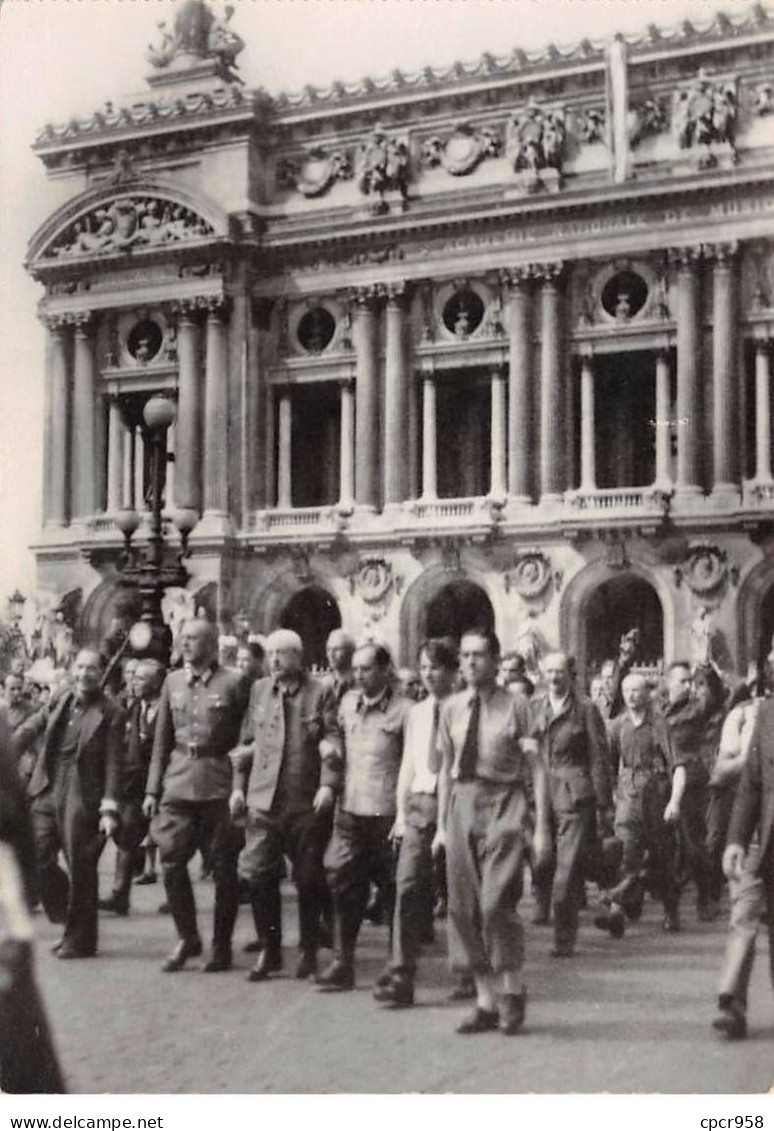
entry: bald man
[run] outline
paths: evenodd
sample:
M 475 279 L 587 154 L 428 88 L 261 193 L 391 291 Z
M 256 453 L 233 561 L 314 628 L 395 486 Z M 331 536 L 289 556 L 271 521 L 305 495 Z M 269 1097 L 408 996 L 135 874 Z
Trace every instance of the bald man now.
M 246 685 L 237 673 L 225 670 L 218 663 L 218 635 L 214 626 L 202 618 L 188 621 L 182 631 L 182 650 L 185 667 L 166 676 L 157 711 L 153 749 L 142 810 L 152 821 L 151 832 L 159 851 L 167 898 L 179 941 L 161 968 L 166 972 L 180 971 L 188 959 L 202 954 L 195 902 L 187 864 L 198 849 L 211 856 L 215 883 L 215 899 L 212 956 L 203 969 L 210 974 L 232 967 L 231 939 L 240 900 L 236 865 L 241 839 L 230 818 L 228 804 L 232 782 L 232 769 L 228 754 L 238 743 L 246 701 Z
M 97 865 L 103 837 L 117 833 L 122 784 L 124 718 L 121 710 L 100 688 L 103 663 L 99 654 L 91 649 L 78 652 L 71 670 L 73 688 L 60 697 L 48 715 L 42 748 L 30 779 L 29 792 L 42 901 L 51 920 L 64 922 L 64 934 L 56 949 L 59 959 L 87 958 L 97 954 L 98 881 Z M 70 875 L 66 877 L 58 865 L 59 850 L 63 849 Z
M 334 729 L 335 717 L 326 713 L 327 692 L 321 683 L 303 670 L 303 642 L 293 630 L 279 630 L 270 634 L 265 645 L 269 676 L 254 683 L 242 734 L 243 744 L 231 755 L 236 769 L 231 800 L 232 815 L 246 818 L 246 842 L 239 858 L 239 877 L 248 886 L 256 918 L 260 948 L 248 981 L 262 982 L 282 966 L 280 881 L 284 873 L 284 857 L 290 858 L 298 894 L 300 953 L 294 976 L 302 980 L 316 974 L 319 944 L 320 893 L 324 886 L 323 857 L 329 834 L 328 815 L 333 805 L 333 793 L 320 754 L 320 742 Z

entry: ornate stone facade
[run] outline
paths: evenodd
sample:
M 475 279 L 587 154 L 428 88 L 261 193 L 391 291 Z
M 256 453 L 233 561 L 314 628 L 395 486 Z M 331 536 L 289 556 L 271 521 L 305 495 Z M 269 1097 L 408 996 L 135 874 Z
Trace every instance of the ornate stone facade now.
M 167 509 L 193 512 L 190 594 L 202 594 L 225 632 L 266 632 L 282 622 L 304 630 L 314 660 L 335 623 L 383 639 L 408 662 L 423 636 L 486 622 L 534 662 L 559 644 L 576 653 L 582 677 L 616 647 L 621 631 L 640 625 L 646 663 L 708 649 L 738 671 L 765 649 L 774 630 L 774 482 L 771 463 L 771 357 L 774 334 L 774 127 L 774 15 L 759 4 L 749 14 L 598 43 L 482 57 L 480 62 L 275 96 L 246 89 L 237 74 L 243 39 L 200 0 L 187 0 L 151 49 L 148 94 L 42 130 L 34 147 L 65 201 L 31 239 L 27 266 L 44 289 L 39 311 L 47 331 L 45 525 L 37 548 L 38 584 L 52 599 L 82 589 L 81 634 L 104 632 L 121 540 L 114 519 L 126 507 L 144 512 L 148 469 L 141 409 L 149 394 L 166 390 L 177 402 L 166 480 Z

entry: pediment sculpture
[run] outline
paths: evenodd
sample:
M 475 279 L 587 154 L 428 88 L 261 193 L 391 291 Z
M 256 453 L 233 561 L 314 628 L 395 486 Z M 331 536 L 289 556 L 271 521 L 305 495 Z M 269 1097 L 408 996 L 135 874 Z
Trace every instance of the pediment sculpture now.
M 79 217 L 64 229 L 46 251 L 45 258 L 67 258 L 88 255 L 123 252 L 173 244 L 214 234 L 214 228 L 202 217 L 183 205 L 157 197 L 134 195 L 121 197 L 101 205 Z

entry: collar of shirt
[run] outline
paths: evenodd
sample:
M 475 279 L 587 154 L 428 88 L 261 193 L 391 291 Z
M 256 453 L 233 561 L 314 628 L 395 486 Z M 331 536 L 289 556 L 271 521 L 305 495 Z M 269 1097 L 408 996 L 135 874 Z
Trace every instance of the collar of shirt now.
M 548 703 L 552 714 L 554 718 L 561 716 L 569 712 L 572 698 L 568 691 L 562 699 L 557 699 L 549 694 L 548 699 Z
M 287 683 L 275 678 L 273 685 L 273 694 L 278 695 L 283 695 L 292 698 L 296 696 L 300 689 L 302 684 L 302 679 L 300 676 L 292 683 Z
M 392 696 L 391 688 L 387 685 L 379 695 L 374 698 L 368 698 L 361 692 L 358 700 L 357 707 L 358 712 L 365 714 L 369 710 L 374 710 L 379 709 L 383 711 L 385 710 Z
M 650 721 L 650 712 L 646 709 L 642 711 L 635 713 L 631 710 L 627 710 L 627 718 L 634 729 L 638 729 L 645 724 Z
M 188 667 L 186 675 L 186 679 L 189 686 L 191 686 L 198 682 L 202 683 L 206 686 L 212 677 L 215 671 L 217 665 L 212 663 L 200 670 L 195 669 L 192 667 Z
M 488 701 L 500 689 L 496 683 L 480 687 L 469 686 L 467 689 L 466 702 L 468 706 L 472 706 L 473 700 L 477 697 L 484 701 Z

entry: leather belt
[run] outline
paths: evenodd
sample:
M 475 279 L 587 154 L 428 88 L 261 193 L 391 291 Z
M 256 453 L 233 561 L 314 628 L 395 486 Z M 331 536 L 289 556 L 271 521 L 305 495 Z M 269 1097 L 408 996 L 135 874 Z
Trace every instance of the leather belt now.
M 193 742 L 186 743 L 178 743 L 176 748 L 182 754 L 192 759 L 211 758 L 223 758 L 227 757 L 227 753 L 212 750 L 204 744 Z

